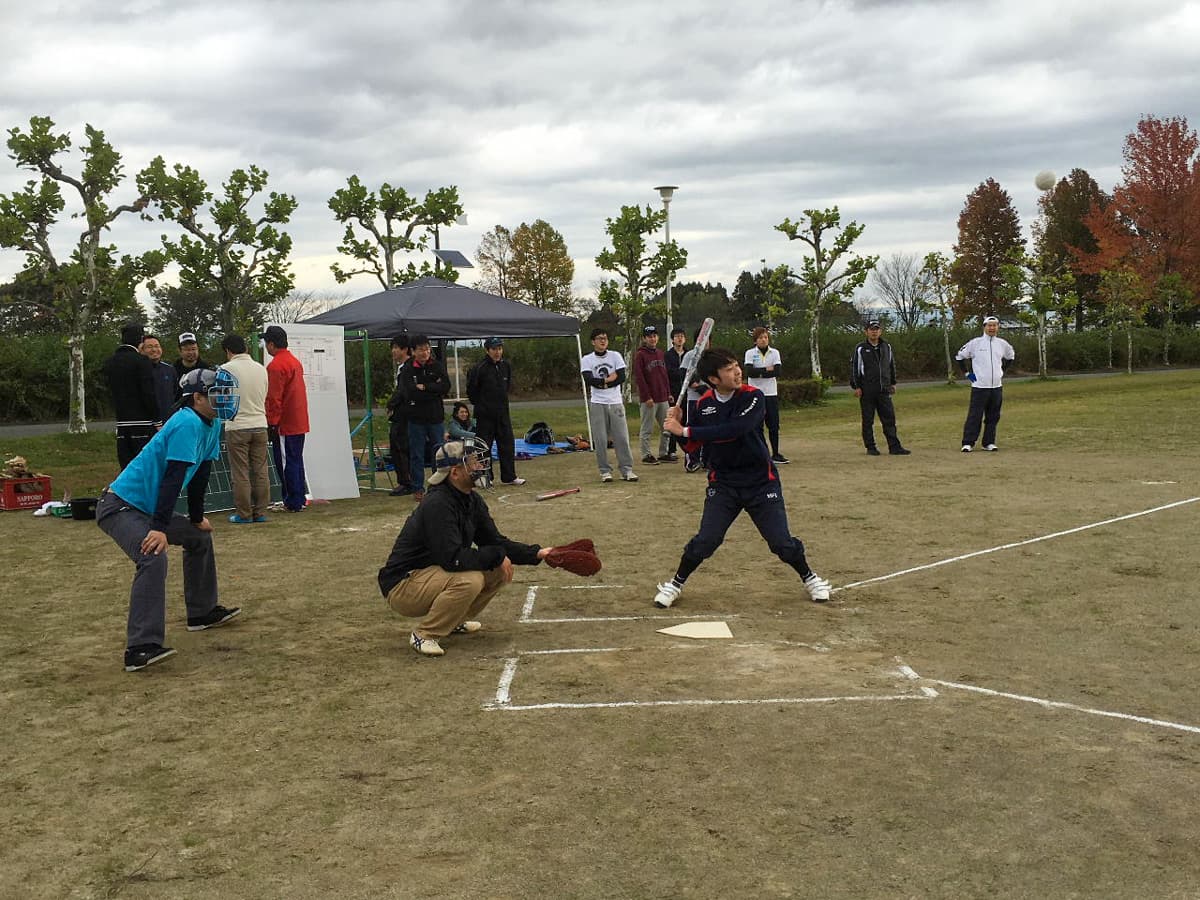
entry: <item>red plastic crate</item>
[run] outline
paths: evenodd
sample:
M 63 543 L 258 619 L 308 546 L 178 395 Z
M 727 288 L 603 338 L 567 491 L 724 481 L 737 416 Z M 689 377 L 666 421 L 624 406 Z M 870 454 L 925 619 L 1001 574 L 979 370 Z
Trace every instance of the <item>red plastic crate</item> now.
M 36 509 L 52 499 L 51 477 L 35 477 L 33 478 L 14 478 L 0 479 L 2 490 L 0 494 L 0 510 Z

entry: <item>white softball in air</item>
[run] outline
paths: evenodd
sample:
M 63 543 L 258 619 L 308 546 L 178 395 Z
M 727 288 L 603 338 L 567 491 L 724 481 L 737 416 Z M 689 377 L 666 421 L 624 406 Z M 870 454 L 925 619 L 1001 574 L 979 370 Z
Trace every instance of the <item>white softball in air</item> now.
M 1036 186 L 1039 190 L 1046 191 L 1054 187 L 1056 180 L 1054 172 L 1050 170 L 1042 170 L 1036 175 L 1034 180 Z

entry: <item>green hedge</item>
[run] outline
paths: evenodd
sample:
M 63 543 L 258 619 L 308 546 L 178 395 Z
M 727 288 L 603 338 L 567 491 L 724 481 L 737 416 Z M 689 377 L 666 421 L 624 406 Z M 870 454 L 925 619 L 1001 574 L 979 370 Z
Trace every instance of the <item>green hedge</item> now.
M 68 352 L 65 339 L 56 336 L 0 337 L 0 422 L 65 421 L 69 409 Z M 515 396 L 563 396 L 579 390 L 578 353 L 572 337 L 513 339 L 506 341 L 505 356 L 514 365 Z M 936 327 L 884 334 L 894 348 L 900 380 L 940 380 L 945 375 L 942 331 Z M 830 384 L 810 384 L 808 329 L 802 326 L 773 334 L 773 344 L 781 351 L 787 405 L 818 402 Z M 1107 330 L 1050 334 L 1047 341 L 1048 367 L 1053 374 L 1107 368 L 1109 337 Z M 115 335 L 89 335 L 85 344 L 85 381 L 87 418 L 104 420 L 112 417 L 110 394 L 100 369 L 119 342 Z M 862 332 L 827 329 L 821 335 L 823 375 L 832 382 L 846 383 L 853 346 L 862 339 Z M 373 392 L 380 406 L 392 390 L 393 375 L 389 341 L 371 341 L 369 346 Z M 1134 332 L 1134 369 L 1162 366 L 1163 330 L 1141 327 Z M 362 345 L 353 341 L 346 346 L 347 397 L 352 408 L 365 405 Z M 1182 328 L 1172 334 L 1171 365 L 1200 366 L 1200 329 Z M 1032 333 L 1004 333 L 1017 352 L 1017 374 L 1037 373 L 1036 339 Z M 749 327 L 717 328 L 711 344 L 725 347 L 740 357 L 752 344 Z M 481 346 L 459 346 L 460 388 L 465 394 L 467 369 L 484 356 Z M 1118 369 L 1126 368 L 1126 333 L 1119 331 L 1113 335 L 1113 366 Z M 952 352 L 980 331 L 976 328 L 957 328 L 951 335 Z M 224 359 L 220 347 L 202 347 L 202 356 L 213 363 Z M 168 347 L 164 360 L 174 361 L 174 347 Z M 618 347 L 629 361 L 633 355 Z M 582 350 L 591 350 L 585 339 Z

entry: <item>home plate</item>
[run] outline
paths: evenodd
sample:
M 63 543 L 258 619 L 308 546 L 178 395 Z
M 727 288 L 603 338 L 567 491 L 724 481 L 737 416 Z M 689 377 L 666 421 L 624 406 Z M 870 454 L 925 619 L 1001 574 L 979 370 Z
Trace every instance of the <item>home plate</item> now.
M 733 636 L 725 621 L 704 621 L 702 622 L 688 622 L 656 630 L 660 633 L 673 636 L 697 639 L 727 639 Z

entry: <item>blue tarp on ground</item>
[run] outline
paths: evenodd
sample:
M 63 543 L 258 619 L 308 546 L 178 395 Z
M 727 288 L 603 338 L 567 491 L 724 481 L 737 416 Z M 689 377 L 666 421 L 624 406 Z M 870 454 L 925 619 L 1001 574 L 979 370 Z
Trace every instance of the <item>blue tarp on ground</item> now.
M 549 445 L 533 444 L 528 444 L 522 439 L 515 439 L 515 452 L 518 454 L 526 454 L 530 456 L 543 456 L 548 455 Z M 573 452 L 571 445 L 565 442 L 556 442 L 553 446 L 563 449 L 565 451 Z M 498 458 L 495 444 L 493 444 L 492 452 L 493 458 Z

